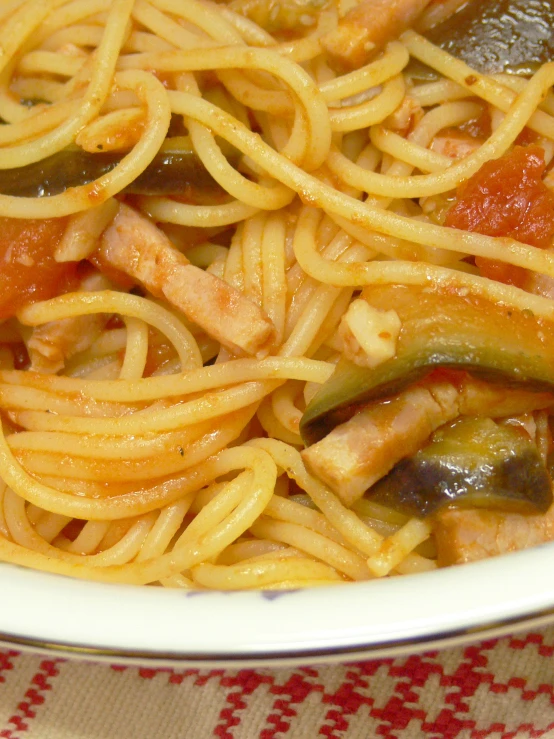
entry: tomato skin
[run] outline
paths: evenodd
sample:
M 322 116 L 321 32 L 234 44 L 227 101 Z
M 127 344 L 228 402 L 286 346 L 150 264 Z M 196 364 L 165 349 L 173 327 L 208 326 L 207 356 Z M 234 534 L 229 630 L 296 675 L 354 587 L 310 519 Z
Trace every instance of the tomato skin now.
M 40 219 L 16 219 L 0 216 L 0 319 L 5 319 L 14 315 L 18 309 L 29 303 L 50 298 L 66 290 L 76 277 L 76 263 L 57 263 L 54 258 L 54 252 L 62 237 L 67 224 L 67 218 Z
M 481 233 L 489 236 L 510 237 L 527 244 L 542 248 L 549 247 L 554 236 L 554 196 L 541 179 L 545 168 L 543 151 L 537 144 L 525 147 L 515 146 L 511 152 L 497 159 L 485 163 L 478 172 L 458 188 L 457 201 L 448 212 L 445 224 L 454 228 Z
M 479 270 L 481 275 L 493 280 L 518 287 L 524 287 L 527 281 L 528 272 L 525 268 L 495 260 L 493 260 L 483 257 L 475 257 L 475 263 Z
M 485 163 L 478 172 L 458 189 L 456 202 L 447 213 L 445 225 L 460 229 L 497 237 L 509 237 L 538 248 L 549 248 L 554 237 L 554 195 L 541 180 L 545 167 L 543 149 L 536 145 L 524 146 L 515 146 L 512 151 L 496 160 Z M 475 262 L 483 276 L 508 284 L 524 287 L 527 277 L 527 269 L 477 256 Z

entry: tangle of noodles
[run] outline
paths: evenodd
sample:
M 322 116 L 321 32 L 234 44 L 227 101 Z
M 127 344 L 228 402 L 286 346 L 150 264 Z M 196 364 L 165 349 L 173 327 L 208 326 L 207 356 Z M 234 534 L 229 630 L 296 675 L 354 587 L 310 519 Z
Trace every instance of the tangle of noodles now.
M 299 423 L 308 402 L 331 376 L 344 348 L 344 320 L 364 288 L 391 285 L 464 294 L 549 321 L 554 318 L 554 303 L 547 293 L 489 275 L 479 268 L 480 259 L 547 280 L 554 278 L 554 251 L 508 237 L 446 227 L 443 216 L 459 189 L 488 162 L 506 155 L 526 135 L 543 149 L 547 165 L 554 154 L 554 64 L 544 64 L 532 78 L 482 75 L 429 42 L 414 29 L 399 33 L 359 67 L 343 72 L 325 46 L 347 8 L 335 3 L 215 3 L 205 0 L 11 0 L 0 7 L 0 183 L 37 179 L 39 190 L 26 192 L 0 185 L 0 226 L 19 227 L 25 241 L 1 235 L 6 292 L 21 270 L 30 270 L 37 284 L 16 286 L 0 307 L 0 409 L 0 561 L 100 581 L 214 589 L 295 588 L 425 571 L 437 567 L 433 520 L 402 513 L 365 496 L 349 504 L 305 463 Z M 195 164 L 181 192 L 133 187 L 174 140 Z M 65 163 L 78 152 L 113 158 L 110 168 L 64 186 Z M 544 404 L 510 420 L 527 425 L 543 459 L 550 451 L 549 416 Z M 461 153 L 447 153 L 436 144 L 446 128 L 475 144 Z M 55 279 L 32 250 L 39 228 L 46 228 L 49 268 L 63 270 Z M 417 79 L 415 63 L 427 65 L 428 80 Z M 435 21 L 440 3 L 431 3 L 428 22 Z M 463 134 L 487 118 L 480 134 Z

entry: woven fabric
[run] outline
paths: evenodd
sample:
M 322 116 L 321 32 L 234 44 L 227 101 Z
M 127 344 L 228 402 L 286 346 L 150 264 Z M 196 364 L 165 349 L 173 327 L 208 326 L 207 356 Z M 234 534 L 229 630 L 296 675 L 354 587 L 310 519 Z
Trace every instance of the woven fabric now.
M 523 739 L 554 736 L 554 627 L 538 632 L 415 656 L 326 666 L 279 669 L 206 670 L 202 669 L 155 669 L 70 661 L 0 649 L 0 737 L 4 739 L 204 739 L 215 737 L 222 739 L 269 739 L 311 737 L 362 739 Z

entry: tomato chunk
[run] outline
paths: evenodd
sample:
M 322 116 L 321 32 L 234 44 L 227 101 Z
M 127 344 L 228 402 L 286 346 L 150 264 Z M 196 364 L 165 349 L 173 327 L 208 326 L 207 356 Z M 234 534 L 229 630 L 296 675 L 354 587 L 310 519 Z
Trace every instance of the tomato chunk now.
M 17 310 L 28 303 L 50 298 L 66 290 L 76 274 L 76 265 L 72 263 L 57 263 L 54 258 L 54 250 L 62 237 L 67 223 L 67 218 L 59 218 L 40 220 L 28 219 L 24 220 L 0 217 L 0 320 L 14 315 Z
M 549 247 L 554 237 L 554 194 L 547 188 L 542 179 L 545 166 L 542 148 L 536 145 L 525 146 L 515 146 L 512 151 L 496 160 L 485 163 L 478 172 L 458 189 L 456 202 L 447 213 L 445 225 L 460 229 L 497 237 L 510 237 L 527 244 L 541 248 Z M 521 285 L 525 282 L 526 271 L 520 268 L 478 257 L 475 262 L 485 276 L 510 284 Z
M 478 172 L 458 188 L 457 201 L 447 214 L 446 225 L 465 230 L 478 232 L 486 235 L 510 237 L 531 245 L 544 248 L 549 246 L 554 235 L 554 196 L 543 183 L 542 176 L 545 168 L 543 150 L 537 145 L 523 147 L 517 146 L 509 153 L 498 159 L 485 163 Z

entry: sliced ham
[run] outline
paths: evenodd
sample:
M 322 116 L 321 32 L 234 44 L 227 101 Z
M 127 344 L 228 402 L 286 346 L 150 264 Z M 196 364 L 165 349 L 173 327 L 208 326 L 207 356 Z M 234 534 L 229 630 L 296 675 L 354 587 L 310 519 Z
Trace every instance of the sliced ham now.
M 346 422 L 338 426 L 325 437 L 302 452 L 303 459 L 310 470 L 336 492 L 344 503 L 350 507 L 367 489 L 388 472 L 402 458 L 415 453 L 438 427 L 459 416 L 459 401 L 457 389 L 447 382 L 412 387 L 390 400 L 368 406 Z
M 89 348 L 100 335 L 109 318 L 105 313 L 79 316 L 53 321 L 34 328 L 27 342 L 27 348 L 31 364 L 30 369 L 45 374 L 55 374 L 65 366 L 65 362 L 76 354 Z M 102 275 L 91 275 L 83 279 L 79 287 L 79 291 L 92 291 L 110 288 L 108 281 Z
M 545 515 L 527 515 L 484 510 L 447 509 L 437 515 L 433 526 L 437 548 L 439 566 L 444 566 L 464 563 L 528 548 L 554 539 L 554 506 Z
M 484 141 L 468 135 L 458 134 L 451 132 L 440 134 L 435 136 L 430 147 L 435 152 L 443 155 L 455 160 L 464 158 L 477 150 L 484 142 Z
M 385 121 L 386 127 L 396 133 L 402 136 L 407 136 L 424 116 L 424 110 L 417 100 L 407 94 L 404 98 L 401 104 Z
M 481 381 L 466 375 L 463 381 L 453 384 L 447 381 L 428 380 L 405 390 L 392 398 L 366 406 L 346 422 L 336 427 L 322 439 L 302 452 L 303 459 L 310 470 L 338 494 L 345 505 L 350 506 L 358 499 L 378 480 L 390 471 L 396 463 L 420 449 L 436 429 L 462 415 L 485 415 L 489 417 L 502 417 L 515 416 L 552 405 L 554 397 L 548 393 L 537 393 L 521 389 L 511 389 Z
M 337 65 L 347 69 L 355 69 L 367 63 L 373 51 L 395 38 L 412 25 L 431 0 L 364 0 L 349 11 L 340 21 L 337 27 L 322 38 L 322 44 Z
M 103 234 L 98 253 L 99 261 L 125 273 L 146 287 L 154 296 L 164 297 L 191 320 L 236 354 L 254 354 L 261 357 L 268 353 L 274 334 L 273 324 L 262 309 L 233 287 L 214 275 L 190 264 L 186 257 L 174 247 L 168 237 L 147 218 L 130 207 L 122 204 L 116 218 Z

